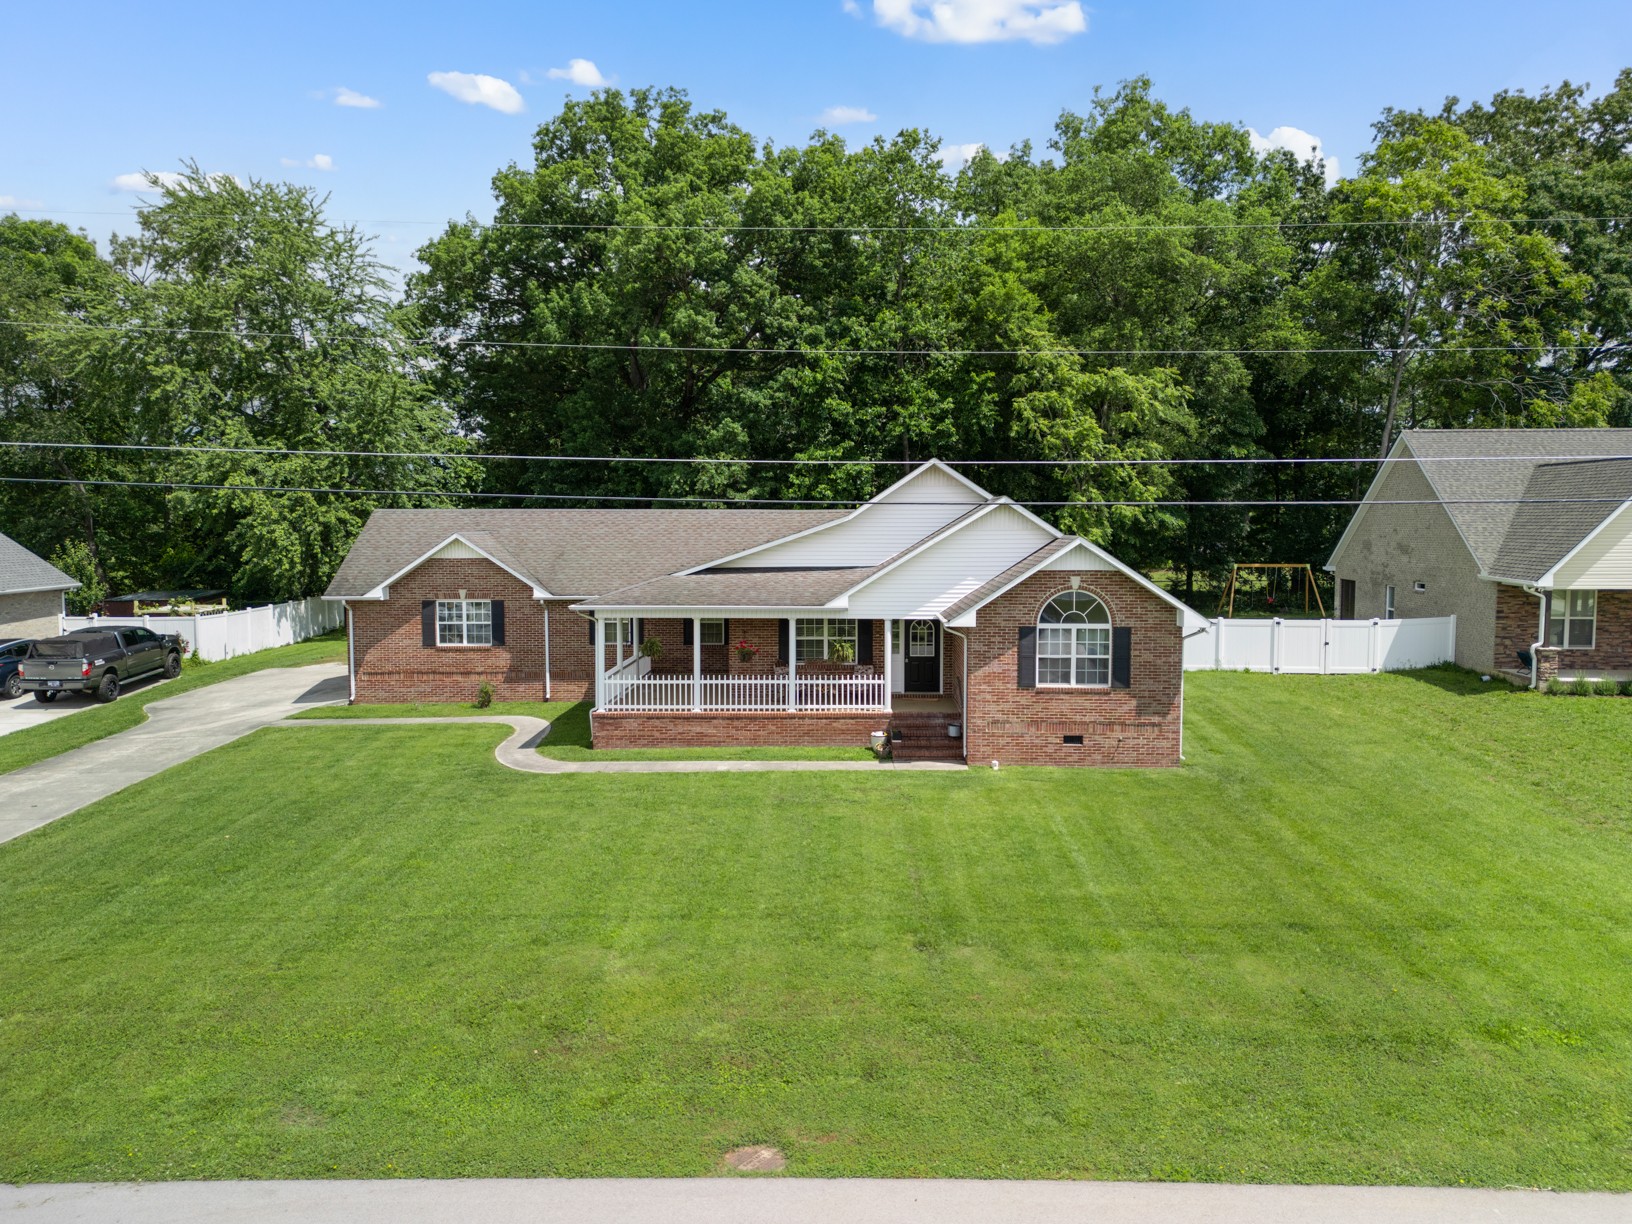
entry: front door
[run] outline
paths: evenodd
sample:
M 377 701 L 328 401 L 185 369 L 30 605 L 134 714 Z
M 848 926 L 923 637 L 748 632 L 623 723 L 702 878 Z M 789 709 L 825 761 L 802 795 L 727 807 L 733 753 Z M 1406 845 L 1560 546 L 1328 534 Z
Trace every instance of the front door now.
M 904 665 L 904 691 L 908 693 L 937 693 L 941 691 L 940 625 L 933 620 L 915 620 L 904 623 L 905 660 Z

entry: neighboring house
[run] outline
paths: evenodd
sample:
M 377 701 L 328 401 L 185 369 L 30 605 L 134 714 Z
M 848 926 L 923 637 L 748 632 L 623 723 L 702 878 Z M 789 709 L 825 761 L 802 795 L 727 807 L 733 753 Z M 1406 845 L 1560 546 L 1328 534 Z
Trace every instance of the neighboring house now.
M 865 745 L 871 732 L 892 729 L 899 757 L 964 757 L 982 763 L 1170 765 L 1180 760 L 1182 716 L 1182 637 L 1206 628 L 1200 616 L 1092 543 L 1062 534 L 1022 507 L 991 494 L 933 460 L 855 510 L 380 510 L 371 515 L 324 597 L 346 601 L 353 701 L 469 701 L 485 679 L 500 699 L 592 699 L 595 746 Z
M 65 592 L 79 588 L 81 584 L 5 535 L 0 534 L 0 641 L 22 638 L 50 637 L 60 634 Z
M 1342 618 L 1457 616 L 1457 662 L 1469 668 L 1523 673 L 1533 685 L 1556 675 L 1622 673 L 1632 668 L 1632 461 L 1632 429 L 1492 429 L 1404 431 L 1325 566 L 1336 579 L 1338 615 Z

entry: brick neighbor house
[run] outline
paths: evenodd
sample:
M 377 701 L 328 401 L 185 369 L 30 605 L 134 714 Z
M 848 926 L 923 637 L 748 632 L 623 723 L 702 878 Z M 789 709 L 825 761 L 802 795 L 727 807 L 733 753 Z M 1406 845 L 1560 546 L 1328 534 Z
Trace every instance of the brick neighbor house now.
M 930 461 L 855 510 L 378 510 L 365 525 L 325 596 L 345 602 L 353 702 L 468 701 L 485 680 L 499 699 L 591 700 L 595 747 L 866 744 L 873 732 L 890 731 L 900 759 L 941 757 L 1023 764 L 1173 765 L 1182 745 L 1182 638 L 1206 627 L 1200 616 L 1097 546 L 1061 533 L 1009 499 L 992 496 L 942 463 Z
M 1398 439 L 1325 566 L 1335 576 L 1340 618 L 1457 616 L 1456 662 L 1482 672 L 1500 670 L 1536 686 L 1556 675 L 1624 678 L 1632 672 L 1632 457 L 1632 429 L 1492 429 L 1484 430 L 1406 430 Z

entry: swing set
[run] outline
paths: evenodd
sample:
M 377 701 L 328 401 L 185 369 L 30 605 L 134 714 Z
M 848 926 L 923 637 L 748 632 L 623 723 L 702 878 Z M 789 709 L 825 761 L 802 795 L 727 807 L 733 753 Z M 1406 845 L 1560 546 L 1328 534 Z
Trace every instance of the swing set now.
M 1277 614 L 1283 606 L 1277 603 L 1284 573 L 1286 589 L 1286 606 L 1290 606 L 1297 597 L 1301 586 L 1304 614 L 1310 611 L 1311 599 L 1323 620 L 1326 614 L 1312 567 L 1306 563 L 1232 563 L 1229 577 L 1219 598 L 1218 613 L 1226 617 L 1234 617 L 1236 596 L 1241 590 L 1239 580 L 1241 570 L 1265 571 L 1264 582 L 1266 611 Z

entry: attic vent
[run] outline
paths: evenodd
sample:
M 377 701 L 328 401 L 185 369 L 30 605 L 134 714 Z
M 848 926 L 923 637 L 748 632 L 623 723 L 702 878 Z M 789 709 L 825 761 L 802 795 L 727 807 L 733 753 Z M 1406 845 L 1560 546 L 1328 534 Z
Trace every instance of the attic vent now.
M 458 538 L 451 540 L 433 554 L 433 558 L 444 559 L 468 559 L 479 558 L 484 555 Z

